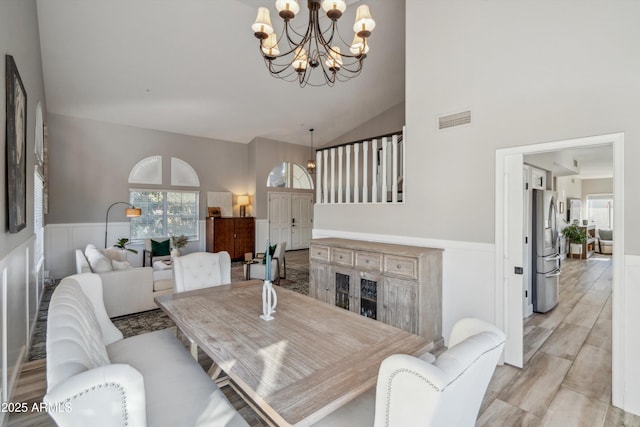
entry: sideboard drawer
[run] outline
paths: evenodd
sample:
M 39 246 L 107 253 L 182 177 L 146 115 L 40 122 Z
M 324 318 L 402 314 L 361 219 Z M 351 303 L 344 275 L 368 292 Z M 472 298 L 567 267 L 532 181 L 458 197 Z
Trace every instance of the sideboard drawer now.
M 378 253 L 362 252 L 355 252 L 355 266 L 359 268 L 375 270 L 376 271 L 382 271 L 382 254 Z
M 334 264 L 348 266 L 353 266 L 354 251 L 340 248 L 331 248 L 331 263 Z
M 384 272 L 398 276 L 405 277 L 413 279 L 417 279 L 418 273 L 418 261 L 416 258 L 412 258 L 386 255 L 384 259 Z
M 314 260 L 325 262 L 329 262 L 329 248 L 324 246 L 311 245 L 310 250 L 310 258 Z

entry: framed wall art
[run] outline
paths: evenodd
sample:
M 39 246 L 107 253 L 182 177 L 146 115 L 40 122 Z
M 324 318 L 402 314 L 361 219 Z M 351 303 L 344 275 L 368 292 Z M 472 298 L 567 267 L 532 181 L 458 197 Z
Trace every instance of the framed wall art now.
M 7 182 L 7 208 L 8 228 L 10 233 L 16 233 L 26 227 L 26 163 L 27 95 L 14 60 L 12 56 L 6 54 L 6 160 Z

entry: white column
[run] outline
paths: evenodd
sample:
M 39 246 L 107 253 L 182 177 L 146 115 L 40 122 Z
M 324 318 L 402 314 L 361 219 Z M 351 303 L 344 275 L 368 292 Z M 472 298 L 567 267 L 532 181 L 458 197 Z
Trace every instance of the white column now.
M 343 196 L 343 189 L 342 185 L 343 179 L 343 147 L 341 146 L 339 147 L 338 148 L 338 196 L 337 203 L 342 203 L 343 201 L 342 194 Z
M 360 144 L 356 143 L 354 146 L 354 186 L 353 184 L 354 192 L 354 203 L 359 203 L 359 178 L 358 174 L 359 170 L 359 148 Z
M 344 203 L 351 203 L 351 145 L 345 146 L 346 156 L 346 177 L 345 194 L 345 198 Z
M 316 151 L 316 203 L 323 203 L 322 196 L 321 180 L 322 168 L 322 158 L 321 151 Z
M 368 141 L 363 141 L 363 175 L 362 198 L 364 203 L 368 203 L 368 145 Z
M 330 193 L 331 197 L 330 199 L 330 203 L 334 203 L 336 202 L 335 197 L 336 196 L 335 191 L 335 156 L 336 152 L 335 148 L 331 148 L 330 150 L 331 164 L 331 186 Z
M 377 193 L 378 189 L 377 182 L 377 141 L 375 138 L 372 142 L 372 154 L 371 158 L 372 166 L 372 184 L 371 189 L 372 195 L 371 199 L 372 203 L 377 203 L 378 199 L 377 198 Z
M 392 200 L 393 204 L 398 202 L 398 154 L 397 150 L 398 140 L 398 135 L 393 135 L 392 138 Z
M 324 175 L 323 196 L 323 203 L 329 203 L 328 194 L 328 150 L 323 150 L 324 160 Z
M 381 200 L 384 204 L 388 202 L 387 189 L 388 185 L 387 184 L 387 158 L 388 140 L 386 136 L 382 140 L 382 153 L 381 170 L 382 168 L 381 175 Z

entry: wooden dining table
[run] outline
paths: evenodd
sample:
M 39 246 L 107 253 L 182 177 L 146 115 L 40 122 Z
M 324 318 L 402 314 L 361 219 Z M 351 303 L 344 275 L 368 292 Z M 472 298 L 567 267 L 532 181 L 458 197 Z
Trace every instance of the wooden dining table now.
M 273 321 L 262 320 L 262 282 L 256 280 L 155 297 L 156 302 L 186 335 L 196 343 L 224 372 L 248 402 L 274 424 L 280 426 L 302 426 L 311 425 L 375 385 L 380 364 L 388 356 L 399 353 L 420 356 L 429 350 L 430 343 L 424 338 L 289 290 L 276 287 L 278 301 Z

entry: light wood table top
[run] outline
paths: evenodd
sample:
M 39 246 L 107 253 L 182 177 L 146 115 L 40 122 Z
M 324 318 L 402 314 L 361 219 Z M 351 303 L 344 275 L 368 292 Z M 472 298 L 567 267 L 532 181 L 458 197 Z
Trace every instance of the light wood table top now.
M 262 312 L 262 281 L 248 281 L 199 290 L 160 296 L 155 299 L 158 304 L 185 334 L 195 341 L 246 395 L 270 418 L 279 426 L 309 425 L 317 421 L 368 389 L 375 384 L 380 364 L 386 357 L 397 353 L 421 355 L 427 351 L 429 343 L 421 337 L 327 304 L 312 298 L 276 286 L 278 301 L 274 320 L 264 321 L 259 316 Z

